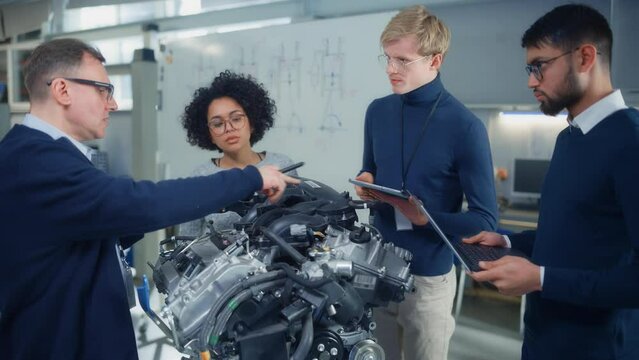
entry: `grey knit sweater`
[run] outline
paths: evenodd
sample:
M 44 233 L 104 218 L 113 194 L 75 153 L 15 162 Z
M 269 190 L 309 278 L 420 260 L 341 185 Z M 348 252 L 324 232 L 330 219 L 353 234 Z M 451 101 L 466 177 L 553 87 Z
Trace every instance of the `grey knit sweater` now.
M 179 235 L 192 236 L 200 236 L 209 231 L 207 224 L 212 220 L 214 228 L 218 231 L 232 228 L 233 223 L 239 220 L 240 216 L 234 212 L 229 211 L 222 213 L 213 213 L 199 219 L 179 225 L 178 231 Z M 282 154 L 271 152 L 266 152 L 262 161 L 255 165 L 259 168 L 265 165 L 274 165 L 282 168 L 293 163 L 291 159 L 287 156 Z M 196 167 L 191 174 L 191 177 L 204 176 L 226 170 L 215 165 L 213 161 L 211 160 Z M 296 171 L 292 171 L 287 174 L 293 175 L 297 175 Z

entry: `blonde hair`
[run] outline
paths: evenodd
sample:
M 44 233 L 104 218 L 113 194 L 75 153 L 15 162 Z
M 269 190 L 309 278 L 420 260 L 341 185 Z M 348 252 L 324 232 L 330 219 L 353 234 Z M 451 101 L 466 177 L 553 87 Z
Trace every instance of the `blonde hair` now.
M 390 42 L 409 35 L 415 35 L 418 43 L 418 53 L 424 56 L 428 55 L 441 53 L 443 57 L 447 51 L 450 43 L 450 32 L 446 25 L 423 6 L 417 5 L 402 10 L 392 18 L 385 28 L 380 37 L 380 43 L 383 46 Z

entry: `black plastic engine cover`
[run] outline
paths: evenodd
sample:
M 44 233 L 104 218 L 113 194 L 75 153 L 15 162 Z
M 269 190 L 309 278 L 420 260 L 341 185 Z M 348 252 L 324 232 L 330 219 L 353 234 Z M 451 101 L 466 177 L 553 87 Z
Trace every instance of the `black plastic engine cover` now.
M 286 339 L 286 334 L 288 330 L 288 325 L 281 323 L 277 323 L 251 332 L 244 336 L 237 339 L 239 344 L 241 360 L 289 360 L 289 356 Z
M 301 183 L 297 185 L 288 185 L 282 197 L 277 204 L 257 203 L 245 213 L 241 220 L 234 225 L 237 230 L 243 230 L 250 235 L 256 234 L 261 226 L 267 226 L 278 219 L 286 215 L 296 214 L 319 215 L 326 218 L 326 222 L 350 229 L 358 219 L 355 209 L 349 203 L 350 199 L 347 193 L 340 193 L 320 182 L 300 177 Z M 313 224 L 319 224 L 318 220 L 313 220 Z M 279 233 L 284 239 L 288 236 Z

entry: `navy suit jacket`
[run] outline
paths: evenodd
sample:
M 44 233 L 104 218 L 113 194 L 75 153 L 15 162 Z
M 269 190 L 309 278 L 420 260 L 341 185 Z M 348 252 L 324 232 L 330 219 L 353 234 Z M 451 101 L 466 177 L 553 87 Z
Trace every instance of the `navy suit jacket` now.
M 154 182 L 112 177 L 97 169 L 65 138 L 54 140 L 47 134 L 17 124 L 0 143 L 0 243 L 3 253 L 0 269 L 0 359 L 137 359 L 137 350 L 124 285 L 115 250 L 115 243 L 119 239 L 130 244 L 144 233 L 205 216 L 236 201 L 247 197 L 263 185 L 257 168 L 235 169 L 209 176 Z

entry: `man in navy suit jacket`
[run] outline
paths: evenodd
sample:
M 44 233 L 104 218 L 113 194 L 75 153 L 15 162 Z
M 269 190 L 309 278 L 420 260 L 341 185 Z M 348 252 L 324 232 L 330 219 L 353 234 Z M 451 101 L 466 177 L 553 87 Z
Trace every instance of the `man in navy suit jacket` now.
M 22 125 L 16 125 L 0 143 L 0 243 L 3 253 L 0 269 L 0 357 L 4 359 L 137 359 L 137 352 L 119 254 L 120 245 L 129 245 L 141 238 L 140 234 L 198 218 L 245 198 L 261 188 L 273 202 L 280 197 L 287 183 L 298 181 L 282 174 L 274 167 L 235 169 L 203 177 L 154 182 L 112 177 L 95 168 L 89 160 L 89 149 L 79 142 L 103 137 L 109 120 L 109 113 L 117 108 L 102 56 L 97 50 L 78 40 L 58 39 L 37 46 L 25 66 L 25 83 L 30 96 L 31 108 Z
M 480 263 L 485 270 L 472 275 L 475 280 L 492 282 L 503 293 L 517 295 L 528 293 L 522 359 L 554 359 L 607 360 L 639 359 L 639 143 L 639 111 L 626 106 L 620 91 L 612 88 L 610 76 L 612 45 L 612 32 L 605 18 L 595 10 L 587 6 L 572 4 L 557 7 L 536 21 L 521 38 L 527 54 L 528 83 L 545 114 L 555 115 L 565 108 L 568 112 L 568 127 L 558 135 L 550 166 L 543 185 L 537 230 L 505 237 L 485 232 L 466 240 L 495 246 L 511 246 L 528 254 L 531 261 L 517 257 L 505 257 L 497 261 Z

